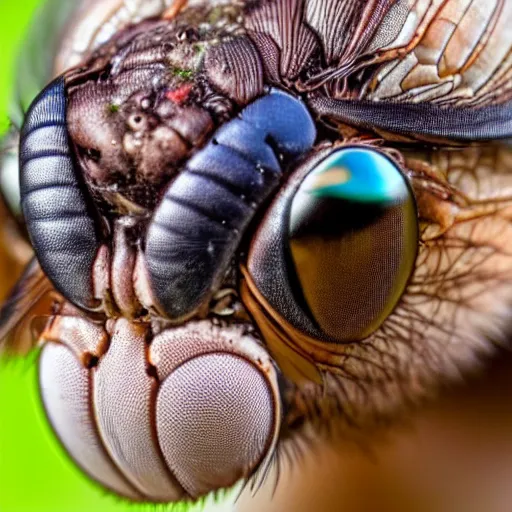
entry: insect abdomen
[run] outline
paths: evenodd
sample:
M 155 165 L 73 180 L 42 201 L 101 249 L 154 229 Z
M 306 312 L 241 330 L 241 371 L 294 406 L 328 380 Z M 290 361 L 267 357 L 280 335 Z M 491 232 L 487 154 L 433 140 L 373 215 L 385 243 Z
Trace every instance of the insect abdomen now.
M 283 171 L 279 157 L 290 158 L 305 152 L 313 145 L 316 135 L 314 123 L 306 108 L 300 101 L 285 93 L 274 91 L 259 99 L 242 111 L 240 117 L 224 125 L 204 148 L 191 158 L 181 173 L 169 187 L 149 227 L 146 245 L 146 254 L 154 291 L 161 306 L 170 318 L 181 319 L 190 316 L 205 302 L 220 283 L 247 227 L 257 210 L 279 184 Z

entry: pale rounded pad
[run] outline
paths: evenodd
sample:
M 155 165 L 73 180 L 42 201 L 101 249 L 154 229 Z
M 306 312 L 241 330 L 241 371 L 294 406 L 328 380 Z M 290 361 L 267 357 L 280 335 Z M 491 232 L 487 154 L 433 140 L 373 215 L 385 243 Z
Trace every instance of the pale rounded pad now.
M 78 360 L 70 350 L 63 345 L 47 343 L 42 350 L 39 365 L 39 374 L 41 394 L 46 411 L 55 431 L 69 454 L 82 468 L 86 472 L 105 487 L 109 488 L 118 494 L 139 501 L 142 497 L 133 489 L 117 470 L 107 454 L 99 438 L 94 420 L 91 414 L 88 370 L 81 366 Z
M 147 374 L 145 356 L 146 345 L 145 338 L 146 332 L 144 328 L 123 319 L 117 321 L 109 350 L 102 358 L 93 378 L 94 388 L 94 407 L 101 436 L 110 455 L 122 472 L 134 487 L 155 502 L 177 501 L 183 496 L 183 492 L 167 469 L 159 451 L 154 426 L 154 405 L 157 386 L 157 382 Z
M 159 442 L 168 465 L 188 493 L 195 498 L 216 489 L 228 487 L 243 477 L 251 474 L 266 454 L 272 442 L 274 426 L 275 405 L 270 387 L 262 373 L 253 365 L 240 357 L 225 353 L 210 353 L 190 360 L 176 369 L 162 384 L 157 399 L 157 429 Z

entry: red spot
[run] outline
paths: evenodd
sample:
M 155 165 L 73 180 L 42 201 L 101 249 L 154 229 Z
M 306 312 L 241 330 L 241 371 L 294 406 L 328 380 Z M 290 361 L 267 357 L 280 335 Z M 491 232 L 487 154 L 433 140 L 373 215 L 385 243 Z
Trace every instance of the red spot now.
M 192 89 L 192 84 L 187 84 L 182 86 L 177 89 L 167 92 L 165 97 L 174 103 L 181 104 L 188 99 L 189 96 Z

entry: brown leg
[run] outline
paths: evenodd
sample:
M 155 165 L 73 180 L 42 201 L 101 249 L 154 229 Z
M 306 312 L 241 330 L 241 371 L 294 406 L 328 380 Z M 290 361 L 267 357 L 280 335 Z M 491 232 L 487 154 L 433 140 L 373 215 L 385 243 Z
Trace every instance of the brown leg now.
M 162 15 L 162 18 L 168 20 L 173 20 L 181 11 L 187 5 L 188 1 L 189 0 L 174 0 L 174 1 L 171 6 L 164 11 Z

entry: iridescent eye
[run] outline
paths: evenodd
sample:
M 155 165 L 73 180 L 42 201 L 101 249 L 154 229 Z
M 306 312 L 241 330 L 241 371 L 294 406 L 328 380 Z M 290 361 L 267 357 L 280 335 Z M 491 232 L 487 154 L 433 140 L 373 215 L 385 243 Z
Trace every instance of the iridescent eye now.
M 255 286 L 274 311 L 295 328 L 320 340 L 335 342 L 348 342 L 362 340 L 376 330 L 393 310 L 404 291 L 414 266 L 418 242 L 418 226 L 415 200 L 406 177 L 392 160 L 379 151 L 363 147 L 337 149 L 311 168 L 299 170 L 272 206 L 252 245 L 248 262 L 248 269 Z
M 380 153 L 364 149 L 351 148 L 336 152 L 325 160 L 310 173 L 301 184 L 291 204 L 288 226 L 288 249 L 290 256 L 290 272 L 294 273 L 297 283 L 296 296 L 301 298 L 310 317 L 328 336 L 338 340 L 351 340 L 365 338 L 378 327 L 389 314 L 402 294 L 413 267 L 417 244 L 417 226 L 414 202 L 409 188 L 402 174 L 392 162 Z

